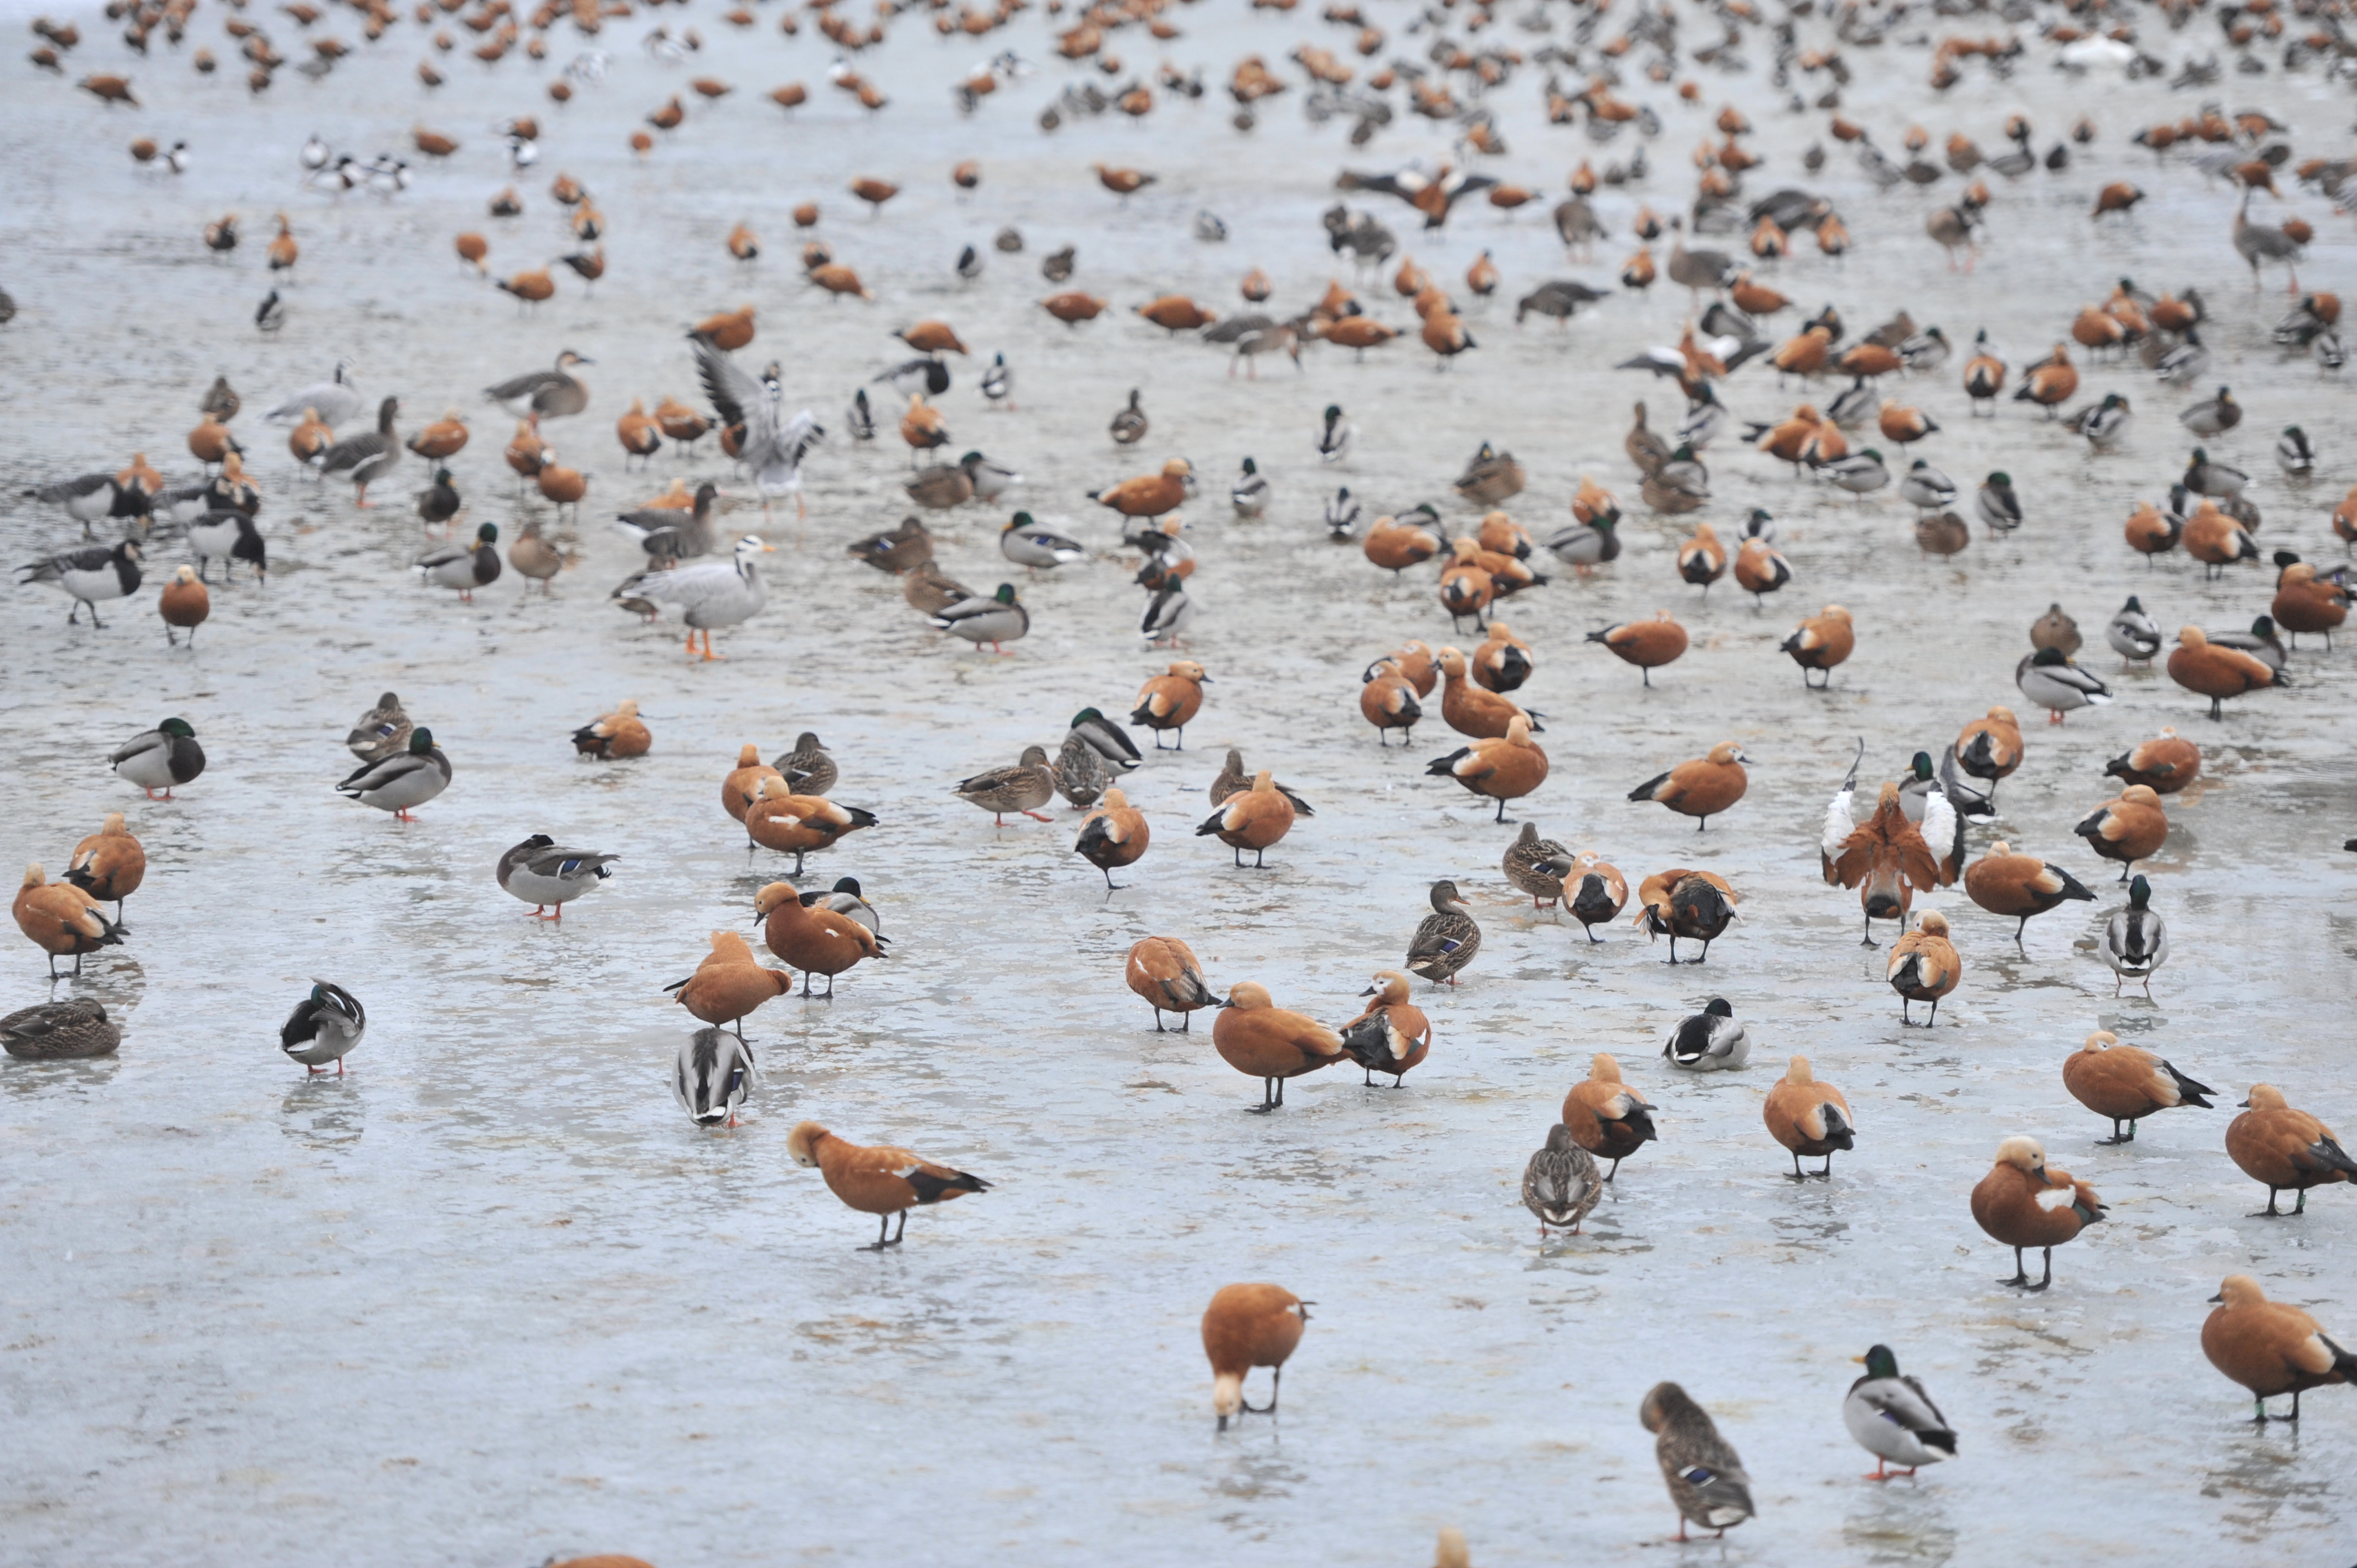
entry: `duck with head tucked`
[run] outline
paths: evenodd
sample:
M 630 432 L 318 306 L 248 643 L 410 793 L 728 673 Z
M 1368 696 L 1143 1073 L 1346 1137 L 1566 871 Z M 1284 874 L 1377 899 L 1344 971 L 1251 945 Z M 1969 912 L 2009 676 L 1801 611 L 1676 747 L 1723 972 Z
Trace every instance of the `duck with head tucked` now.
M 1342 1026 L 1340 1033 L 1345 1050 L 1365 1070 L 1365 1086 L 1372 1087 L 1372 1074 L 1378 1070 L 1393 1075 L 1393 1088 L 1400 1088 L 1405 1073 L 1423 1062 L 1432 1045 L 1432 1031 L 1428 1017 L 1410 1002 L 1410 983 L 1404 973 L 1389 970 L 1376 972 L 1372 983 L 1361 996 L 1372 999 L 1361 1015 Z

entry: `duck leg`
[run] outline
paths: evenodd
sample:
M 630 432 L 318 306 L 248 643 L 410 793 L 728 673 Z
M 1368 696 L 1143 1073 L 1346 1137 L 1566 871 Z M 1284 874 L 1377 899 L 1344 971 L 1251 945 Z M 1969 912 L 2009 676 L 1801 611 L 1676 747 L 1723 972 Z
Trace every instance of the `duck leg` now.
M 1248 1113 L 1268 1113 L 1277 1108 L 1274 1096 L 1273 1087 L 1277 1080 L 1268 1078 L 1264 1078 L 1264 1100 L 1260 1106 L 1248 1108 Z
M 2028 1280 L 2022 1256 L 2022 1249 L 2016 1246 L 2017 1272 L 2015 1276 L 1996 1282 L 2004 1286 L 2032 1288 Z

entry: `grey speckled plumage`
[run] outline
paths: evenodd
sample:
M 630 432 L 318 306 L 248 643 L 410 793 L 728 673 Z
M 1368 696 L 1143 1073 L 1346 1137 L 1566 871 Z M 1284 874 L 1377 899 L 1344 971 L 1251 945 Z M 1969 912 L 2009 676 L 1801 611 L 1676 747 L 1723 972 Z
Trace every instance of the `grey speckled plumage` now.
M 791 750 L 777 758 L 771 765 L 784 777 L 793 794 L 800 796 L 824 797 L 838 780 L 837 765 L 814 732 L 802 732 Z
M 1055 779 L 1043 746 L 1027 746 L 1017 765 L 991 769 L 961 781 L 952 789 L 955 794 L 977 807 L 993 811 L 1003 826 L 1003 813 L 1013 811 L 1038 817 L 1037 808 L 1047 803 L 1054 793 Z
M 355 757 L 365 762 L 374 762 L 406 750 L 414 726 L 395 693 L 386 691 L 374 707 L 363 714 L 347 737 L 346 745 Z
M 1684 1539 L 1687 1521 L 1720 1532 L 1754 1516 L 1748 1476 L 1736 1451 L 1720 1435 L 1707 1412 L 1675 1383 L 1664 1381 L 1649 1391 L 1641 1407 L 1641 1424 L 1656 1434 L 1656 1456 L 1673 1501 L 1682 1517 L 1678 1539 Z
M 1523 1176 L 1522 1200 L 1540 1222 L 1542 1245 L 1550 1228 L 1562 1229 L 1577 1235 L 1585 1218 L 1598 1204 L 1603 1185 L 1593 1158 L 1574 1141 L 1570 1129 L 1559 1122 L 1549 1130 L 1545 1146 L 1532 1156 Z

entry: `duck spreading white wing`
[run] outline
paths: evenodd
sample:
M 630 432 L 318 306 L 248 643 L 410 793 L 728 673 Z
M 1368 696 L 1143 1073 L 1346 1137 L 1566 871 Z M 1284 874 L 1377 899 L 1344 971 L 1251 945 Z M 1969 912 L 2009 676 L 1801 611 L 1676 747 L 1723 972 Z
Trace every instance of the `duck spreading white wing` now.
M 775 497 L 800 491 L 802 465 L 808 452 L 822 441 L 825 433 L 807 408 L 787 421 L 781 417 L 782 389 L 772 368 L 758 381 L 745 372 L 728 355 L 701 338 L 691 340 L 704 386 L 725 427 L 740 424 L 744 431 L 737 456 L 754 475 L 767 505 Z
M 1828 883 L 1835 881 L 1833 866 L 1842 854 L 1848 840 L 1857 828 L 1852 809 L 1857 770 L 1863 757 L 1864 742 L 1860 736 L 1857 754 L 1843 783 L 1827 806 L 1821 833 L 1821 853 L 1824 875 Z

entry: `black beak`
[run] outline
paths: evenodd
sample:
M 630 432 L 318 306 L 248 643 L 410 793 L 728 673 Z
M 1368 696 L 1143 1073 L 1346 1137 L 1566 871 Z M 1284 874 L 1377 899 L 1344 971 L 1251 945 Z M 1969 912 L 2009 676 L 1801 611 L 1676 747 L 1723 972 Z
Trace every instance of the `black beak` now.
M 1235 1004 L 1232 997 L 1221 999 L 1218 1004 L 1218 1009 L 1222 1010 L 1232 1008 Z
M 2207 1299 L 2210 1304 L 2219 1304 L 2222 1303 L 2222 1292 Z
M 1362 997 L 1372 996 L 1378 993 L 1377 988 L 1372 986 L 1358 993 Z
M 2246 1099 L 2243 1101 L 2237 1102 L 2238 1108 L 2242 1108 L 2246 1109 L 2250 1107 L 2250 1101 Z

